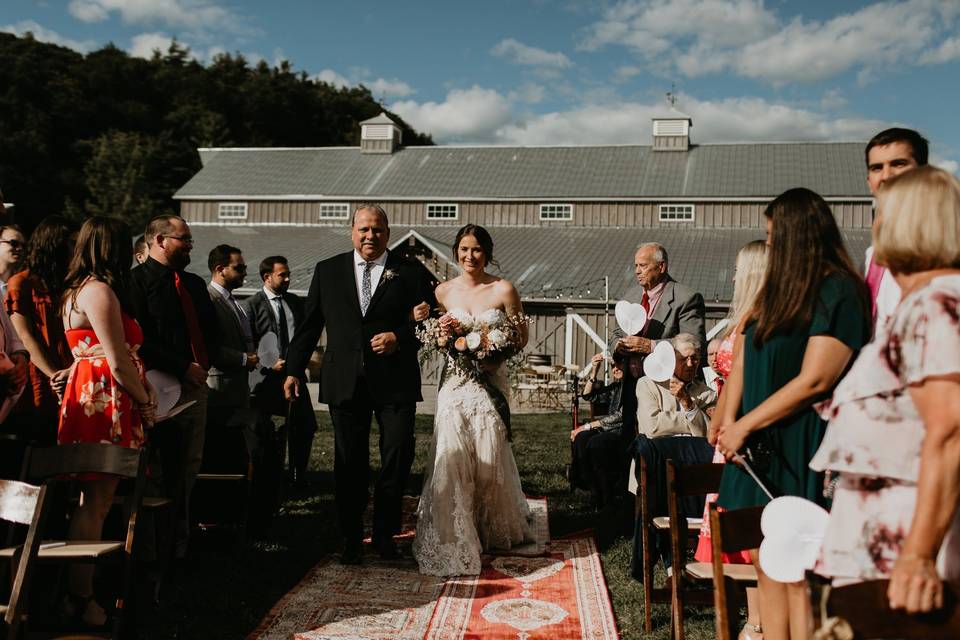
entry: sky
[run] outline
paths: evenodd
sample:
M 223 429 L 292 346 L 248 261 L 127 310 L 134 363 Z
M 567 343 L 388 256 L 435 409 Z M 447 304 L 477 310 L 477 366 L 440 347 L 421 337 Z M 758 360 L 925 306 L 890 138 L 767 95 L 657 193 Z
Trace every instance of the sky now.
M 17 34 L 31 31 L 36 38 L 88 53 L 110 42 L 134 55 L 148 57 L 175 38 L 204 64 L 222 52 L 239 52 L 251 61 L 290 62 L 294 69 L 335 85 L 366 85 L 383 104 L 441 144 L 490 145 L 650 144 L 651 117 L 669 113 L 668 93 L 673 94 L 676 108 L 692 118 L 691 142 L 700 144 L 752 141 L 864 141 L 885 127 L 897 125 L 919 129 L 931 142 L 931 162 L 957 173 L 960 161 L 960 0 L 907 0 L 876 2 L 849 0 L 484 0 L 393 1 L 265 0 L 1 0 L 0 30 Z

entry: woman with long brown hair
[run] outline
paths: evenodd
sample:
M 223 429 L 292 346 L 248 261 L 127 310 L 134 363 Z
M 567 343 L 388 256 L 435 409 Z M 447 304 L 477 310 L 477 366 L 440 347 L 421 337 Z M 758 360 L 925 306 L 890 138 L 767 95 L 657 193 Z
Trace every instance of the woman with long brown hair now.
M 52 215 L 45 218 L 32 233 L 28 242 L 23 270 L 12 276 L 7 283 L 6 311 L 30 355 L 28 391 L 23 394 L 14 413 L 18 417 L 28 415 L 24 426 L 28 428 L 30 439 L 48 447 L 56 442 L 56 427 L 60 404 L 51 382 L 62 387 L 66 380 L 72 360 L 60 316 L 60 296 L 75 243 L 76 225 L 61 216 Z
M 145 439 L 143 427 L 152 423 L 156 410 L 156 395 L 146 380 L 137 350 L 143 339 L 142 332 L 128 309 L 126 285 L 132 258 L 132 240 L 124 222 L 114 218 L 92 217 L 82 225 L 65 282 L 62 303 L 62 318 L 67 340 L 75 360 L 69 376 L 63 398 L 58 437 L 60 444 L 80 442 L 107 442 L 126 447 L 140 447 Z M 118 478 L 98 476 L 82 477 L 82 498 L 70 522 L 69 539 L 98 540 L 118 483 Z M 103 625 L 107 619 L 104 611 L 93 598 L 93 566 L 76 564 L 71 568 L 63 614 L 93 625 Z
M 769 498 L 762 487 L 739 465 L 729 461 L 740 453 L 774 495 L 794 495 L 823 503 L 822 476 L 807 467 L 824 434 L 826 424 L 814 411 L 813 404 L 830 393 L 870 335 L 868 292 L 847 253 L 829 205 L 818 195 L 808 189 L 796 188 L 779 195 L 765 210 L 770 253 L 766 277 L 742 334 L 738 335 L 733 368 L 724 390 L 725 400 L 715 419 L 716 429 L 711 435 L 727 459 L 717 505 L 728 510 L 767 504 Z M 757 567 L 761 614 L 766 640 L 796 640 L 809 638 L 807 611 L 809 605 L 804 585 L 773 582 Z M 757 566 L 757 550 L 751 550 L 751 558 Z

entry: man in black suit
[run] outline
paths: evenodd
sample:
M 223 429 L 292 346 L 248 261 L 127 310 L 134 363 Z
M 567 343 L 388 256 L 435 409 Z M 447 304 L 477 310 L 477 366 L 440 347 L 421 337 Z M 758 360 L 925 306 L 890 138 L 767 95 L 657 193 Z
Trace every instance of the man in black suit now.
M 188 224 L 178 215 L 161 215 L 148 222 L 145 234 L 149 247 L 147 259 L 130 273 L 130 297 L 135 317 L 143 331 L 144 340 L 139 353 L 148 369 L 157 369 L 173 375 L 182 382 L 180 404 L 193 400 L 197 402 L 170 420 L 158 423 L 149 433 L 154 459 L 151 464 L 150 491 L 157 491 L 162 482 L 162 493 L 175 501 L 177 510 L 175 552 L 177 558 L 185 557 L 189 530 L 189 499 L 202 459 L 207 410 L 207 373 L 219 349 L 219 330 L 213 305 L 204 279 L 183 270 L 189 265 L 193 239 Z
M 269 256 L 260 263 L 259 272 L 263 286 L 259 291 L 245 300 L 244 305 L 253 325 L 254 340 L 257 345 L 266 333 L 272 332 L 277 336 L 280 354 L 280 359 L 272 369 L 265 371 L 265 380 L 257 386 L 255 404 L 261 414 L 258 424 L 272 423 L 271 414 L 287 417 L 287 404 L 283 396 L 284 367 L 291 338 L 302 323 L 304 313 L 302 301 L 295 295 L 287 292 L 290 282 L 290 271 L 286 257 L 280 256 Z M 317 429 L 316 417 L 308 394 L 301 394 L 290 407 L 288 429 L 290 479 L 294 488 L 306 488 L 306 474 L 314 436 Z
M 416 402 L 422 400 L 417 342 L 411 319 L 411 309 L 432 297 L 421 267 L 386 251 L 389 238 L 387 214 L 378 205 L 362 205 L 356 209 L 351 224 L 354 249 L 323 261 L 316 266 L 306 304 L 305 320 L 296 332 L 288 352 L 285 394 L 290 401 L 302 393 L 300 377 L 324 328 L 327 332 L 327 346 L 323 357 L 322 398 L 329 406 L 335 434 L 335 481 L 337 509 L 345 547 L 340 561 L 347 565 L 361 562 L 362 515 L 368 501 L 369 471 L 369 433 L 372 414 L 376 416 L 380 429 L 381 471 L 374 494 L 374 545 L 384 559 L 398 556 L 392 536 L 400 530 L 402 495 L 414 456 L 414 418 Z

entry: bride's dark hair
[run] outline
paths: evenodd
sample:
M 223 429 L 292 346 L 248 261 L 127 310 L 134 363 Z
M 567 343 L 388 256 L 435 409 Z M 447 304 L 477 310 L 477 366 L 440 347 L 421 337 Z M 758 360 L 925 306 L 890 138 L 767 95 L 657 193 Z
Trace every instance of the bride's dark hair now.
M 493 241 L 488 231 L 483 226 L 472 224 L 467 224 L 458 231 L 452 247 L 453 260 L 458 261 L 458 251 L 461 240 L 467 236 L 473 236 L 484 252 L 485 266 L 491 265 L 499 267 L 499 264 L 493 259 Z

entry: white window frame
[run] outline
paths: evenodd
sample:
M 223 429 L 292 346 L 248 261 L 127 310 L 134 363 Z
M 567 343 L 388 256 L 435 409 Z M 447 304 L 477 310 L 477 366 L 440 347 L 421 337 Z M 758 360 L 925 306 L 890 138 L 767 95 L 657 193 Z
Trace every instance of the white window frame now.
M 350 204 L 342 202 L 324 202 L 319 203 L 317 219 L 322 221 L 333 220 L 344 220 L 350 218 Z M 325 207 L 333 209 L 335 208 L 342 212 L 335 215 L 324 215 L 324 209 Z
M 670 203 L 668 204 L 660 204 L 658 210 L 658 218 L 660 222 L 693 222 L 695 219 L 695 205 L 690 203 Z
M 227 203 L 219 203 L 218 210 L 218 219 L 229 220 L 242 220 L 247 218 L 248 214 L 248 203 L 242 203 L 231 202 Z M 232 210 L 230 209 L 236 210 L 237 213 L 229 213 L 225 214 L 225 210 Z
M 429 203 L 425 205 L 425 218 L 428 220 L 457 220 L 459 217 L 459 204 L 455 203 Z M 452 208 L 453 215 L 438 215 L 436 209 L 443 211 L 449 212 L 449 208 Z M 431 213 L 431 209 L 435 209 L 435 211 Z
M 573 221 L 573 204 L 565 203 L 545 203 L 539 205 L 539 219 L 547 221 Z

